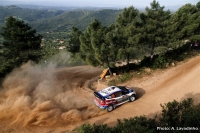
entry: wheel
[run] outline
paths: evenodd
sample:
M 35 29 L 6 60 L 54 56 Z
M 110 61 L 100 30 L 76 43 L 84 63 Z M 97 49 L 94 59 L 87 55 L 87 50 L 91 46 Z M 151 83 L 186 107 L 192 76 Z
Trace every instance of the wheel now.
M 107 107 L 107 111 L 110 112 L 114 109 L 113 105 L 110 105 Z
M 135 101 L 136 98 L 135 95 L 131 95 L 129 98 L 130 103 L 131 102 Z

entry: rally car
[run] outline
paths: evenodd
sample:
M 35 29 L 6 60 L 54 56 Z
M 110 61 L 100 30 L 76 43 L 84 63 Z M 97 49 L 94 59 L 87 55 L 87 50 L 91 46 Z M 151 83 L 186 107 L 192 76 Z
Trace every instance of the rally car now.
M 135 101 L 136 97 L 136 92 L 132 89 L 125 86 L 111 86 L 97 92 L 94 92 L 94 101 L 97 106 L 102 109 L 107 109 L 108 112 L 112 111 L 114 109 L 118 106 L 123 104 L 129 101 L 131 102 Z

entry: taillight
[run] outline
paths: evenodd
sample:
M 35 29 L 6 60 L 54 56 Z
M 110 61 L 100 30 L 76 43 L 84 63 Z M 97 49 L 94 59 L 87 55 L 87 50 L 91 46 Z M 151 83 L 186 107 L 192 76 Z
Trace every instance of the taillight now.
M 105 104 L 105 100 L 101 100 L 101 104 Z

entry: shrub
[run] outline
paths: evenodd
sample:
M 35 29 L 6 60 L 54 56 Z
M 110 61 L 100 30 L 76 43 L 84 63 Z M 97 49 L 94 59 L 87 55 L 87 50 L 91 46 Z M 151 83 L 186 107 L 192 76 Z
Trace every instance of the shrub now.
M 161 126 L 181 127 L 185 126 L 186 127 L 198 127 L 200 124 L 200 106 L 194 106 L 193 104 L 193 100 L 192 98 L 188 98 L 188 99 L 181 101 L 183 102 L 178 102 L 175 100 L 172 102 L 166 103 L 168 104 L 161 105 L 162 109 L 162 112 L 160 120 L 159 118 Z
M 123 75 L 119 76 L 117 80 L 118 80 L 119 83 L 121 83 L 125 82 L 129 80 L 133 77 L 133 74 L 131 73 L 124 73 Z
M 154 127 L 156 127 L 156 123 L 155 119 L 148 119 L 144 116 L 139 116 L 141 117 L 136 117 L 128 119 L 124 119 L 123 121 L 119 120 L 118 119 L 118 123 L 112 130 L 113 132 L 124 133 L 151 133 L 155 132 L 156 128 Z
M 111 133 L 111 129 L 113 128 L 111 128 L 104 124 L 105 125 L 99 125 L 93 124 L 92 126 L 89 124 L 83 124 L 82 126 L 74 130 L 74 133 Z
M 117 79 L 113 79 L 109 81 L 108 82 L 108 86 L 112 86 L 118 84 L 116 83 L 121 83 L 125 82 L 129 80 L 133 77 L 133 74 L 131 73 L 124 73 L 124 74 L 117 77 Z
M 113 86 L 117 84 L 117 82 L 114 78 L 112 81 L 111 79 L 108 83 L 108 86 Z
M 164 55 L 159 55 L 153 62 L 153 66 L 151 66 L 155 69 L 156 68 L 165 68 L 166 67 L 166 63 L 167 63 L 166 59 Z
M 154 133 L 161 132 L 156 128 L 159 127 L 192 127 L 199 128 L 200 122 L 200 104 L 196 106 L 193 103 L 193 99 L 189 98 L 188 99 L 181 101 L 183 102 L 178 102 L 175 100 L 172 102 L 168 102 L 167 104 L 161 105 L 162 109 L 162 113 L 158 118 L 156 114 L 153 119 L 145 117 L 146 116 L 141 116 L 128 119 L 120 120 L 118 118 L 118 123 L 117 125 L 113 127 L 109 127 L 106 125 L 95 125 L 95 123 L 92 127 L 90 124 L 85 124 L 80 127 L 81 128 L 75 129 L 76 133 Z M 199 129 L 197 130 L 192 130 L 188 132 L 191 132 L 198 133 Z M 173 130 L 175 131 L 171 130 L 170 133 L 175 133 L 179 131 Z

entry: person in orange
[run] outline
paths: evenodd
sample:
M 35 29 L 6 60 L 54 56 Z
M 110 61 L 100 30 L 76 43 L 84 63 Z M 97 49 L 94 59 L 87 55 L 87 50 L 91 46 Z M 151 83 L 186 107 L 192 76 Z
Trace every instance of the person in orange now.
M 115 98 L 115 95 L 113 94 L 112 93 L 111 98 Z

